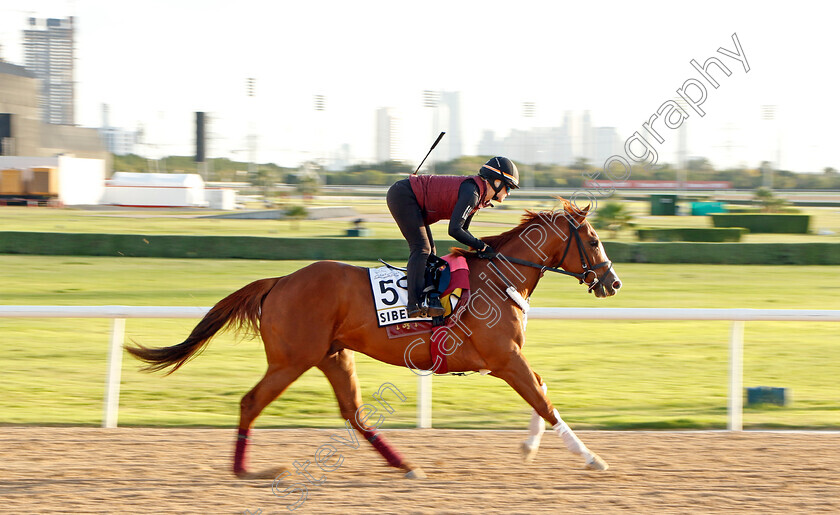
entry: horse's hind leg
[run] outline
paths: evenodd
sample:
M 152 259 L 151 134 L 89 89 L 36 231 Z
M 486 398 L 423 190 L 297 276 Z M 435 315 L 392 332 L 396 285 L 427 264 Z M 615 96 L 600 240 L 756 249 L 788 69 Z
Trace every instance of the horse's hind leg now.
M 317 366 L 325 375 L 333 387 L 339 406 L 341 416 L 366 439 L 387 461 L 389 465 L 403 470 L 408 478 L 424 478 L 425 474 L 419 467 L 415 467 L 401 457 L 374 428 L 370 428 L 360 424 L 357 418 L 357 412 L 362 404 L 361 394 L 352 351 L 344 349 L 323 359 Z
M 240 405 L 240 417 L 238 435 L 235 449 L 233 471 L 238 477 L 252 479 L 265 478 L 270 479 L 275 477 L 283 469 L 264 471 L 256 474 L 247 472 L 247 445 L 250 431 L 255 420 L 265 407 L 278 397 L 304 372 L 311 367 L 294 367 L 290 365 L 281 366 L 271 365 L 264 376 L 242 399 Z

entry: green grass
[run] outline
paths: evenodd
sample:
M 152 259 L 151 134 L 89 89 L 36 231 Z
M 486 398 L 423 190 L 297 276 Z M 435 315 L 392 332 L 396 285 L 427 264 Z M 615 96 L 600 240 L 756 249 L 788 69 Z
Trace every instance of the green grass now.
M 222 212 L 194 209 L 130 209 L 108 210 L 57 209 L 14 207 L 3 207 L 0 211 L 0 229 L 7 231 L 167 234 L 305 237 L 342 237 L 353 224 L 349 221 L 321 220 L 290 221 L 204 218 Z M 742 242 L 840 242 L 840 208 L 806 208 L 801 211 L 812 216 L 811 229 L 813 234 L 749 234 L 742 238 Z M 557 206 L 553 201 L 533 201 L 511 200 L 493 209 L 486 209 L 477 214 L 470 229 L 478 237 L 498 234 L 518 224 L 525 209 L 549 209 Z M 371 237 L 400 239 L 401 235 L 390 215 L 383 199 L 325 200 L 309 201 L 308 205 L 322 206 L 351 205 L 366 222 L 365 226 L 373 230 Z M 650 216 L 648 202 L 627 201 L 638 227 L 711 227 L 711 218 L 707 216 Z M 604 240 L 637 241 L 635 231 L 626 229 L 615 234 L 603 230 L 601 236 Z M 445 224 L 440 223 L 432 227 L 440 245 L 449 245 Z M 820 230 L 828 230 L 834 233 L 830 235 L 815 234 Z
M 568 321 L 531 320 L 524 352 L 535 370 L 546 380 L 552 402 L 576 428 L 723 428 L 726 421 L 729 322 Z M 0 256 L 1 303 L 9 305 L 165 305 L 208 306 L 253 279 L 287 274 L 308 263 L 296 261 L 188 260 L 24 256 Z M 0 424 L 100 424 L 110 321 L 95 319 L 0 319 Z M 545 277 L 532 298 L 534 306 L 777 308 L 840 309 L 840 267 L 813 267 L 632 264 L 616 268 L 625 285 L 618 297 L 596 300 L 572 279 L 556 276 Z M 235 426 L 240 398 L 261 377 L 266 365 L 260 340 L 237 341 L 231 334 L 214 339 L 204 354 L 171 376 L 138 372 L 139 363 L 124 355 L 120 409 L 120 425 Z M 840 323 L 755 322 L 746 324 L 744 386 L 784 386 L 792 389 L 793 405 L 785 408 L 746 408 L 746 427 L 840 428 L 839 360 Z M 434 377 L 433 420 L 436 427 L 526 428 L 530 409 L 503 381 L 477 374 L 465 377 Z M 258 419 L 258 427 L 336 427 L 340 422 L 334 397 L 324 376 L 315 370 L 304 375 Z M 384 381 L 394 383 L 409 398 L 386 417 L 385 427 L 413 427 L 416 422 L 416 377 L 411 372 L 356 355 L 365 401 Z M 181 342 L 195 324 L 195 320 L 131 319 L 127 321 L 127 338 L 147 345 L 162 346 Z

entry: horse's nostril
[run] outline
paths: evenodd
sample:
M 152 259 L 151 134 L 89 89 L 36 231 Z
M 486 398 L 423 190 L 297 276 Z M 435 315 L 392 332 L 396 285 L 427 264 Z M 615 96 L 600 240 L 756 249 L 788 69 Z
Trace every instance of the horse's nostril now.
M 613 290 L 619 290 L 621 287 L 621 281 L 619 280 L 617 280 L 612 283 Z

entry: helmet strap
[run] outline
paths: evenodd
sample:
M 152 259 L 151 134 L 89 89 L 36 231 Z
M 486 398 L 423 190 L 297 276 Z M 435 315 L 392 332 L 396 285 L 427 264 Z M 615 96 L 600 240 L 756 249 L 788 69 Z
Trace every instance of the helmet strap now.
M 494 179 L 490 185 L 494 191 L 494 195 L 491 200 L 499 202 L 503 202 L 498 196 L 501 190 L 505 188 L 505 182 L 499 179 Z M 497 180 L 499 182 L 499 186 L 495 185 Z

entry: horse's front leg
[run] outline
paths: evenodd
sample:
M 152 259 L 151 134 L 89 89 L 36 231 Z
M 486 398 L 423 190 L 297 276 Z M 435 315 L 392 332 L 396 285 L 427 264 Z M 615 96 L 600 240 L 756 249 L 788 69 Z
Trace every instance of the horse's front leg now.
M 547 421 L 561 438 L 568 449 L 583 458 L 587 467 L 596 470 L 604 470 L 608 469 L 608 464 L 595 453 L 588 449 L 585 445 L 562 419 L 557 410 L 553 407 L 541 385 L 539 380 L 523 356 L 519 354 L 511 359 L 503 369 L 492 373 L 507 382 L 527 402 L 533 407 L 535 411 L 543 420 Z M 542 422 L 532 417 L 529 439 L 524 444 L 533 449 L 535 455 L 540 440 L 542 429 Z
M 532 410 L 532 413 L 529 425 L 529 435 L 527 439 L 521 443 L 520 449 L 526 462 L 530 462 L 534 460 L 539 448 L 545 427 L 545 421 L 536 410 Z M 537 379 L 544 394 L 547 394 L 547 386 L 543 383 L 537 374 Z

